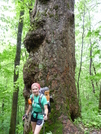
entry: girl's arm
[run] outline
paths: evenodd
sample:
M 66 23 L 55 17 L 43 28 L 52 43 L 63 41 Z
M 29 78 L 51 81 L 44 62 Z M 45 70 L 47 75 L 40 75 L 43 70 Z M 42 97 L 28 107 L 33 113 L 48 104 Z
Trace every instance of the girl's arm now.
M 29 105 L 28 110 L 27 109 L 26 115 L 28 115 L 32 107 L 32 105 Z
M 29 113 L 32 107 L 32 105 L 29 105 L 28 109 L 26 113 L 22 118 L 22 120 L 26 120 L 24 119 L 28 117 L 27 116 Z
M 47 105 L 44 105 L 44 114 L 45 112 L 44 120 L 47 120 L 48 113 L 48 109 Z

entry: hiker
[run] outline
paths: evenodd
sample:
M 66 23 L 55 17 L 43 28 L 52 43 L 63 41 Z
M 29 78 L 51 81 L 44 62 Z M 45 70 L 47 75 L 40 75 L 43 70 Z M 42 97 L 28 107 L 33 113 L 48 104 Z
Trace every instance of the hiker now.
M 33 83 L 31 86 L 32 94 L 30 96 L 29 105 L 28 109 L 26 113 L 23 117 L 23 120 L 26 118 L 29 113 L 29 112 L 32 108 L 31 121 L 31 123 L 33 134 L 39 134 L 40 131 L 44 123 L 44 120 L 47 120 L 48 111 L 47 104 L 47 100 L 45 96 L 46 95 L 42 95 L 41 102 L 42 105 L 40 106 L 39 102 L 40 92 L 39 94 L 40 88 L 40 84 L 36 83 Z M 42 106 L 44 108 L 42 110 Z M 43 110 L 44 109 L 44 112 L 43 114 Z

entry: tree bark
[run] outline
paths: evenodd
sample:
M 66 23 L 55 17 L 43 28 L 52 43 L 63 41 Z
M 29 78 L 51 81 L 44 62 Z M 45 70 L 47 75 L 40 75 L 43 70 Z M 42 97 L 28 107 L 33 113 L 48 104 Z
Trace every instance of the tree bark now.
M 34 82 L 39 82 L 41 86 L 41 87 L 46 86 L 50 87 L 50 91 L 53 96 L 54 101 L 54 105 L 51 105 L 52 109 L 51 117 L 49 118 L 50 122 L 53 122 L 53 126 L 56 121 L 60 120 L 62 127 L 63 125 L 63 129 L 62 133 L 64 134 L 68 131 L 66 126 L 68 121 L 67 119 L 70 118 L 73 120 L 79 116 L 80 115 L 79 106 L 76 89 L 75 82 L 75 68 L 76 64 L 75 57 L 75 38 L 74 11 L 74 0 L 62 0 L 64 1 L 56 0 L 57 1 L 51 0 L 39 0 L 37 4 L 36 12 L 35 17 L 33 22 L 32 27 L 27 34 L 25 39 L 24 42 L 26 48 L 29 53 L 29 57 L 23 68 L 23 75 L 25 87 L 23 93 L 24 93 L 25 101 L 25 110 L 27 109 L 28 105 L 28 99 L 31 92 L 30 91 L 31 84 Z M 24 129 L 24 134 L 28 134 L 30 130 L 30 122 L 29 118 L 25 120 Z M 57 127 L 53 130 L 49 129 L 54 133 L 58 130 Z
M 20 65 L 20 60 L 21 46 L 21 39 L 22 35 L 23 23 L 23 18 L 24 12 L 23 8 L 20 12 L 20 15 L 18 27 L 17 42 L 16 54 L 15 58 L 14 67 L 14 89 L 12 103 L 12 107 L 11 118 L 10 125 L 9 134 L 15 134 L 16 126 L 16 122 L 17 108 L 18 96 L 19 88 L 18 84 L 16 84 L 17 81 L 19 76 L 19 72 L 17 67 Z

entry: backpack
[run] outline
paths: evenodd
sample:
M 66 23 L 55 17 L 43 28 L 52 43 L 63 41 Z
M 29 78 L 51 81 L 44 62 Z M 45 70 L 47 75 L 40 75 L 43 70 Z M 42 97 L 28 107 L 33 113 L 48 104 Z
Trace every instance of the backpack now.
M 48 113 L 52 112 L 51 111 L 50 100 L 50 92 L 48 87 L 42 87 L 44 88 L 40 88 L 40 94 L 44 94 L 47 100 L 48 104 L 47 103 L 48 107 Z M 39 103 L 41 108 L 42 108 L 41 103 L 42 95 L 40 95 L 39 98 Z

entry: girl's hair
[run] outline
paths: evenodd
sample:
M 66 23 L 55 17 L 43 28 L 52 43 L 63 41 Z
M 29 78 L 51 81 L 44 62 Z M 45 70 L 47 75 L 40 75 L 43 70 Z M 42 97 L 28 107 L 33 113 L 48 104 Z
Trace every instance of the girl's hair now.
M 40 91 L 40 84 L 38 83 L 33 83 L 31 86 L 31 90 L 33 85 L 34 86 L 35 86 L 39 88 Z

